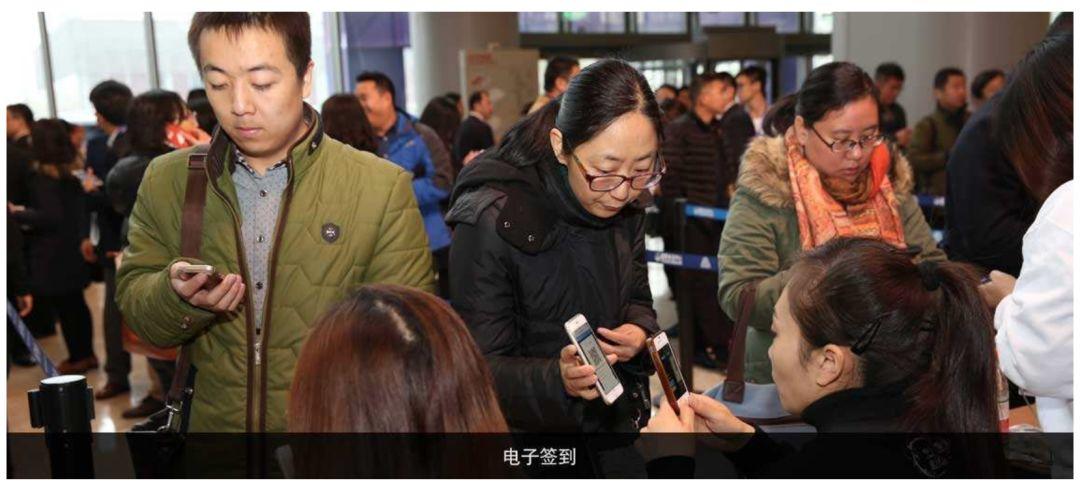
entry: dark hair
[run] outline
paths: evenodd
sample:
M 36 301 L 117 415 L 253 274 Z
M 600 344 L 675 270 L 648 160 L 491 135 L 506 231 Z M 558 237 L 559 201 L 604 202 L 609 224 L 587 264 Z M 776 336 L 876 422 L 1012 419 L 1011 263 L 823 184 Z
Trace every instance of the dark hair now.
M 1046 36 L 1069 34 L 1073 33 L 1073 12 L 1060 12 L 1048 29 Z
M 718 72 L 720 73 L 715 73 L 718 80 L 732 88 L 736 88 L 737 84 L 734 76 L 727 72 Z
M 425 107 L 420 117 L 419 122 L 433 129 L 445 145 L 448 151 L 452 149 L 455 137 L 462 122 L 461 115 L 458 111 L 455 103 L 443 96 L 432 98 Z
M 511 127 L 496 150 L 495 157 L 503 161 L 519 167 L 542 163 L 541 167 L 555 165 L 557 161 L 552 151 L 549 135 L 551 129 L 556 126 L 563 134 L 563 152 L 569 154 L 577 146 L 590 140 L 621 116 L 636 110 L 650 119 L 656 131 L 658 141 L 663 142 L 662 118 L 654 94 L 643 75 L 624 61 L 612 59 L 604 59 L 589 66 L 573 79 L 565 93 L 521 120 Z
M 1015 67 L 995 109 L 993 125 L 996 139 L 1000 142 L 1005 154 L 1013 163 L 1026 187 L 1039 200 L 1045 200 L 1057 187 L 1073 178 L 1073 34 L 1046 37 Z
M 206 31 L 223 29 L 227 35 L 234 38 L 239 36 L 244 29 L 258 28 L 279 34 L 286 49 L 286 54 L 296 71 L 297 77 L 303 76 L 311 60 L 311 31 L 309 14 L 303 12 L 198 12 L 193 16 L 188 33 L 188 45 L 201 75 L 202 67 L 199 45 L 200 36 Z
M 990 69 L 980 72 L 973 80 L 971 86 L 971 94 L 977 99 L 981 100 L 985 98 L 983 92 L 986 86 L 993 80 L 999 77 L 1004 77 L 1005 73 L 999 69 Z
M 660 86 L 655 90 L 654 89 L 654 94 L 659 91 L 663 89 L 668 89 L 670 90 L 677 95 L 678 91 L 678 89 L 674 86 L 670 84 L 665 83 Z
M 105 120 L 114 125 L 125 125 L 127 113 L 133 94 L 128 86 L 115 80 L 107 80 L 98 84 L 91 90 L 89 98 L 94 108 Z
M 197 88 L 189 90 L 186 100 L 189 104 L 196 100 L 201 99 L 206 99 L 208 98 L 206 90 L 203 88 Z
M 763 121 L 765 133 L 771 136 L 782 135 L 793 125 L 796 116 L 802 116 L 808 125 L 820 120 L 832 111 L 869 96 L 877 100 L 878 90 L 868 74 L 855 64 L 847 62 L 832 62 L 813 69 L 798 91 L 782 98 L 770 108 Z
M 454 92 L 448 92 L 442 96 L 446 98 L 456 105 L 457 103 L 461 102 L 462 98 L 461 94 Z
M 885 62 L 876 67 L 874 78 L 878 81 L 883 81 L 887 79 L 895 79 L 902 82 L 905 80 L 905 74 L 901 66 L 894 62 Z
M 694 77 L 690 85 L 689 92 L 691 103 L 695 104 L 701 92 L 709 83 L 721 81 L 721 73 L 704 73 L 704 74 Z
M 556 80 L 561 77 L 569 79 L 570 74 L 574 67 L 580 66 L 579 61 L 575 58 L 563 56 L 556 56 L 550 60 L 545 69 L 544 76 L 544 92 L 550 92 L 555 86 Z
M 507 425 L 496 398 L 491 372 L 464 323 L 447 303 L 433 295 L 402 286 L 380 284 L 364 286 L 328 310 L 316 321 L 301 351 L 295 370 L 288 404 L 288 429 L 294 432 L 444 433 L 474 433 L 507 432 Z
M 662 118 L 665 123 L 669 123 L 670 122 L 687 112 L 687 108 L 676 98 L 668 98 L 659 102 L 659 108 L 662 114 Z
M 15 117 L 24 121 L 28 127 L 34 123 L 34 114 L 28 105 L 20 103 L 16 104 L 7 105 L 7 110 L 11 112 Z
M 173 149 L 166 144 L 166 125 L 182 118 L 185 112 L 185 105 L 179 94 L 171 91 L 161 90 L 152 90 L 135 97 L 132 101 L 128 116 L 129 124 L 127 132 L 128 140 L 134 153 L 154 156 L 169 152 Z
M 345 144 L 362 151 L 377 152 L 378 147 L 373 130 L 361 105 L 355 95 L 349 94 L 336 94 L 325 100 L 320 110 L 325 134 Z
M 33 155 L 39 164 L 55 166 L 58 174 L 62 177 L 70 171 L 67 170 L 79 164 L 79 158 L 77 148 L 72 144 L 70 132 L 68 123 L 63 120 L 54 118 L 36 120 L 31 127 L 31 139 Z
M 950 77 L 955 76 L 965 77 L 963 71 L 955 67 L 948 67 L 940 69 L 936 72 L 933 81 L 933 87 L 937 90 L 942 90 L 946 85 Z
M 739 72 L 736 77 L 746 76 L 753 82 L 760 83 L 763 94 L 764 94 L 767 77 L 767 73 L 764 68 L 754 65 L 746 67 Z
M 468 103 L 468 107 L 470 111 L 478 104 L 482 101 L 483 97 L 489 93 L 485 90 L 479 90 L 474 92 L 469 96 Z
M 188 107 L 195 112 L 197 122 L 200 128 L 212 135 L 218 124 L 213 108 L 207 97 L 201 97 L 189 98 L 188 103 Z
M 865 388 L 903 383 L 909 406 L 902 419 L 905 430 L 917 432 L 994 432 L 998 430 L 996 400 L 998 368 L 994 342 L 993 317 L 978 292 L 979 276 L 971 265 L 950 262 L 914 264 L 911 253 L 878 240 L 859 238 L 838 238 L 811 251 L 795 266 L 787 289 L 789 306 L 803 336 L 803 358 L 808 358 L 811 350 L 830 344 L 852 347 L 858 358 L 858 373 Z
M 385 73 L 374 71 L 363 71 L 356 78 L 356 83 L 358 84 L 367 81 L 373 82 L 379 91 L 384 93 L 388 92 L 391 96 L 392 102 L 396 107 L 396 90 L 393 82 Z

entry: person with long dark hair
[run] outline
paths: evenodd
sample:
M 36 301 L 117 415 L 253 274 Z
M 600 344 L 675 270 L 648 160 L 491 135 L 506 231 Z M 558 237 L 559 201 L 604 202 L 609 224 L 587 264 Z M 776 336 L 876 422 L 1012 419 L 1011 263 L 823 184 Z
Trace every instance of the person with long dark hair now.
M 644 350 L 645 338 L 658 330 L 644 259 L 644 211 L 636 198 L 658 183 L 663 174 L 661 114 L 645 78 L 624 61 L 604 60 L 589 66 L 571 81 L 566 92 L 512 127 L 496 150 L 488 151 L 463 169 L 454 191 L 448 220 L 455 228 L 451 250 L 451 303 L 469 327 L 492 370 L 500 402 L 511 428 L 533 432 L 636 433 L 648 418 L 650 360 Z M 610 407 L 599 399 L 594 367 L 580 364 L 563 324 L 580 312 L 596 330 L 602 347 L 625 390 Z M 599 476 L 644 475 L 643 464 L 629 437 L 605 441 L 588 439 L 586 455 Z
M 768 351 L 773 363 L 772 372 L 783 408 L 815 427 L 820 436 L 797 452 L 774 443 L 763 430 L 737 418 L 720 401 L 695 393 L 680 407 L 681 419 L 666 402 L 647 427 L 646 432 L 707 432 L 726 435 L 731 457 L 740 471 L 752 476 L 803 476 L 817 474 L 852 476 L 978 476 L 1002 474 L 1000 447 L 992 433 L 999 431 L 996 397 L 998 373 L 993 343 L 992 317 L 977 291 L 979 275 L 971 265 L 927 260 L 914 263 L 910 249 L 898 248 L 878 239 L 840 237 L 808 252 L 791 270 L 791 278 L 776 304 L 770 331 L 776 336 Z M 920 461 L 911 444 L 921 435 L 941 433 L 981 433 L 985 435 L 948 439 L 956 443 L 940 465 Z M 903 433 L 907 435 L 839 437 L 837 433 Z
M 1037 216 L 1023 238 L 1023 262 L 1018 279 L 999 271 L 990 272 L 990 281 L 982 289 L 988 305 L 996 310 L 997 346 L 1004 374 L 1022 389 L 1036 396 L 1038 418 L 1043 431 L 1060 432 L 1073 431 L 1073 220 L 1073 40 L 1071 32 L 1047 37 L 1017 66 L 999 101 L 994 117 L 995 135 L 1008 159 L 1013 162 L 1024 185 L 1040 206 Z M 1071 465 L 1071 453 L 1060 458 Z
M 814 69 L 798 92 L 781 99 L 770 111 L 764 124 L 769 137 L 754 138 L 744 155 L 719 250 L 721 276 L 719 291 L 720 305 L 729 316 L 739 316 L 742 292 L 755 286 L 745 343 L 745 377 L 753 383 L 771 383 L 770 362 L 766 352 L 773 338 L 768 331 L 774 307 L 798 256 L 839 236 L 874 236 L 899 247 L 917 250 L 917 259 L 944 260 L 944 253 L 938 249 L 916 200 L 912 197 L 913 177 L 911 167 L 899 151 L 883 142 L 875 84 L 861 68 L 848 62 L 833 62 Z
M 354 95 L 348 94 L 339 94 L 330 97 L 322 104 L 320 112 L 324 121 L 326 134 L 335 139 L 358 150 L 375 153 L 378 147 L 374 132 L 362 106 Z
M 27 320 L 33 329 L 52 329 L 59 318 L 69 357 L 56 368 L 63 374 L 79 374 L 98 367 L 98 361 L 93 352 L 92 326 L 90 314 L 82 292 L 89 283 L 89 272 L 81 246 L 89 234 L 89 224 L 86 211 L 86 197 L 82 185 L 73 172 L 82 167 L 82 160 L 71 139 L 66 123 L 59 119 L 45 119 L 34 122 L 31 129 L 32 147 L 38 170 L 31 178 L 31 203 L 24 208 L 9 205 L 12 216 L 19 223 L 28 226 L 30 287 L 34 300 L 34 307 Z

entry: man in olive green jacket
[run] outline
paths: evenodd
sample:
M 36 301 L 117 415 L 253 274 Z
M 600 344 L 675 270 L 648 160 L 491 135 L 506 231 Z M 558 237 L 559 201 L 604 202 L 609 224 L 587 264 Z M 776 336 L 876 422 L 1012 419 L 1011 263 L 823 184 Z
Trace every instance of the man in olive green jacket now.
M 718 295 L 722 309 L 731 317 L 739 316 L 740 295 L 747 286 L 756 283 L 756 291 L 748 324 L 744 365 L 746 381 L 756 383 L 772 383 L 768 349 L 772 342 L 770 330 L 775 305 L 790 276 L 790 269 L 802 252 L 798 222 L 789 175 L 787 153 L 784 138 L 780 136 L 754 138 L 744 155 L 719 250 L 720 283 Z M 912 193 L 913 181 L 911 168 L 906 159 L 898 155 L 892 161 L 889 177 L 898 201 L 906 243 L 910 248 L 919 247 L 918 259 L 945 260 L 945 254 L 938 247 Z
M 966 82 L 963 72 L 955 68 L 944 68 L 936 74 L 934 82 L 934 94 L 937 104 L 934 112 L 921 119 L 915 126 L 907 154 L 916 174 L 916 192 L 938 196 L 946 196 L 946 166 L 949 154 L 970 114 L 967 110 Z
M 394 283 L 434 291 L 434 278 L 427 239 L 412 188 L 411 174 L 371 154 L 358 151 L 324 135 L 318 113 L 303 101 L 311 89 L 310 26 L 306 13 L 236 14 L 200 13 L 193 18 L 189 39 L 221 128 L 215 133 L 206 161 L 207 189 L 199 260 L 180 255 L 181 213 L 187 187 L 189 149 L 166 154 L 151 162 L 141 184 L 129 224 L 128 244 L 118 276 L 117 301 L 132 331 L 151 344 L 168 347 L 188 343 L 196 372 L 190 431 L 284 431 L 287 397 L 298 355 L 313 321 L 329 306 L 363 283 Z M 179 273 L 185 263 L 209 263 L 226 278 L 210 291 L 201 289 L 207 276 Z

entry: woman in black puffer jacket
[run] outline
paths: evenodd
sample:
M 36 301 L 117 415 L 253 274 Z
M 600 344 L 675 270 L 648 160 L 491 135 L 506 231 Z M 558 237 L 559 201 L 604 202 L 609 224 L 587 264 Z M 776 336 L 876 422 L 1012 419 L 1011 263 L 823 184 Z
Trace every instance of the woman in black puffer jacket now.
M 563 96 L 515 125 L 497 149 L 473 162 L 458 176 L 447 221 L 455 227 L 451 249 L 451 304 L 463 317 L 492 369 L 500 402 L 510 427 L 523 432 L 586 432 L 584 453 L 595 474 L 605 476 L 644 476 L 644 463 L 631 445 L 636 433 L 648 420 L 650 411 L 648 379 L 652 366 L 643 342 L 658 330 L 644 257 L 644 213 L 636 198 L 658 183 L 664 169 L 658 153 L 662 137 L 659 109 L 645 78 L 626 63 L 605 59 L 580 72 Z M 563 323 L 580 312 L 593 327 L 625 390 L 610 407 L 598 398 L 593 367 L 579 365 Z M 598 435 L 594 433 L 629 433 L 625 435 Z

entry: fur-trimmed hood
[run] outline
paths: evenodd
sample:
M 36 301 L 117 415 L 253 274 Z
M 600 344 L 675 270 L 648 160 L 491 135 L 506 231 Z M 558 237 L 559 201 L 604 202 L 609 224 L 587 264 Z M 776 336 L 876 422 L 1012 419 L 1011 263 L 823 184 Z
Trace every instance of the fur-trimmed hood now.
M 760 136 L 753 139 L 747 148 L 743 157 L 737 181 L 737 188 L 742 188 L 750 192 L 765 205 L 777 208 L 794 208 L 794 200 L 792 195 L 787 156 L 787 150 L 783 136 L 770 137 Z M 914 185 L 913 172 L 908 160 L 892 146 L 889 151 L 893 156 L 889 177 L 895 192 L 899 196 L 910 195 Z

